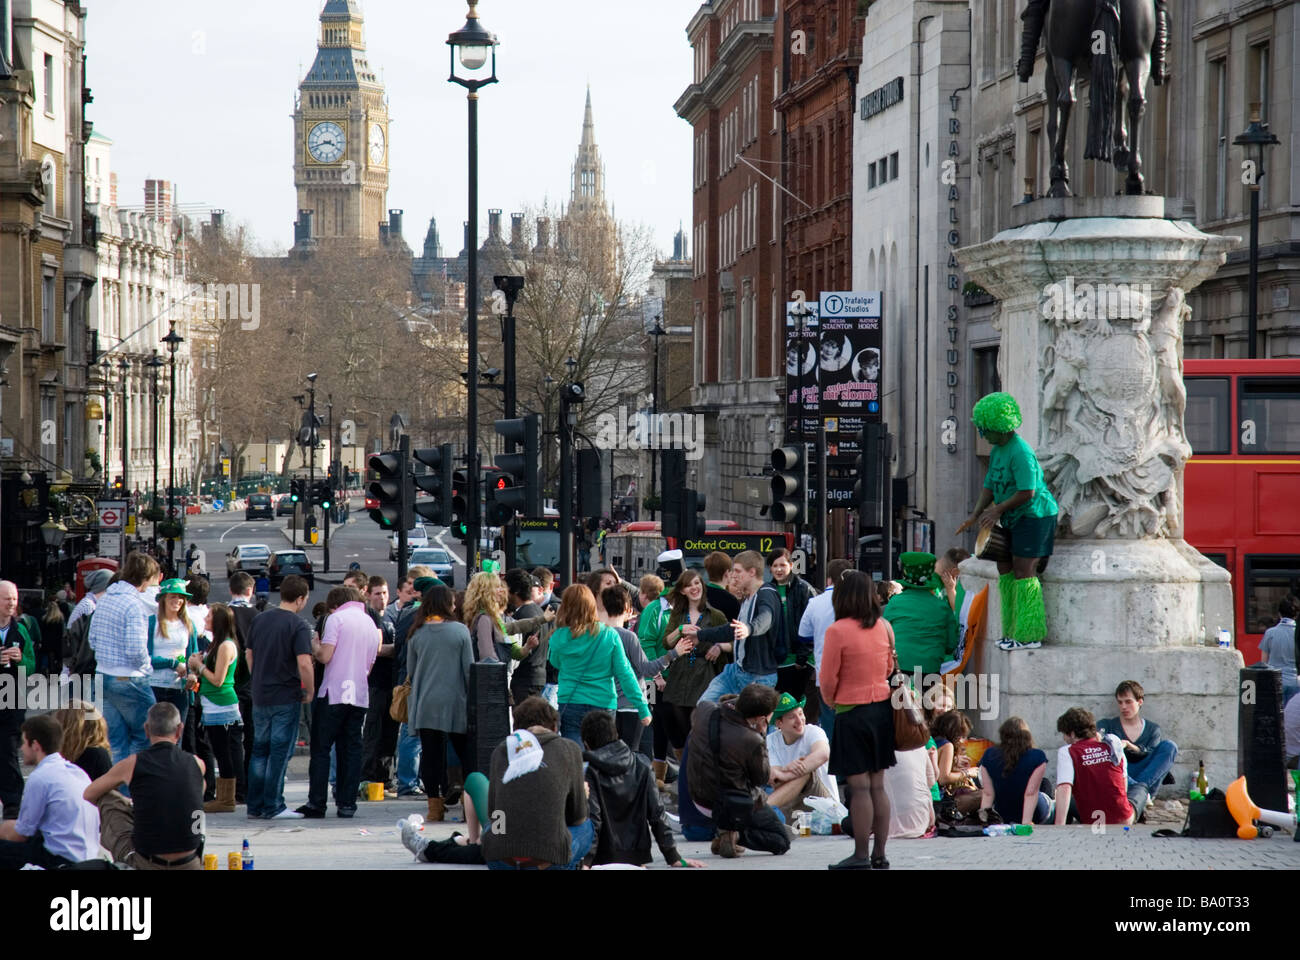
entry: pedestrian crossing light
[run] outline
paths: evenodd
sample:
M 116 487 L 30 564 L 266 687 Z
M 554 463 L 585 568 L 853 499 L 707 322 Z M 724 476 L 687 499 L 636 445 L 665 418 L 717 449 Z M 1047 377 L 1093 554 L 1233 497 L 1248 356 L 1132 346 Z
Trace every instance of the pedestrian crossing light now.
M 774 472 L 771 482 L 772 496 L 770 514 L 774 521 L 782 523 L 800 523 L 805 521 L 807 514 L 808 470 L 806 446 L 801 444 L 778 447 L 771 452 Z
M 514 499 L 512 495 L 516 492 L 514 478 L 503 470 L 491 469 L 485 470 L 486 490 L 487 491 L 485 517 L 490 526 L 501 526 L 511 522 L 514 518 L 515 512 Z
M 538 469 L 540 461 L 540 418 L 535 412 L 521 418 L 494 420 L 494 430 L 505 439 L 508 452 L 494 457 L 495 466 L 509 476 L 510 482 L 495 489 L 495 502 L 510 510 L 509 514 L 504 522 L 508 522 L 517 513 L 529 518 L 540 518 L 543 514 Z
M 452 506 L 453 518 L 451 529 L 453 534 L 460 542 L 468 544 L 469 538 L 468 527 L 469 505 L 469 481 L 467 471 L 463 469 L 453 470 Z

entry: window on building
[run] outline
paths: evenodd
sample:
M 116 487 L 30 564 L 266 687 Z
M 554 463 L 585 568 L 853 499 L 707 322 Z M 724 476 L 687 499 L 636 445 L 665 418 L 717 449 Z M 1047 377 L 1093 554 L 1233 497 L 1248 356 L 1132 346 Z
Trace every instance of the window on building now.
M 780 206 L 779 182 L 774 179 L 772 183 L 772 231 L 771 242 L 779 242 L 780 236 L 780 222 L 781 218 L 778 214 Z
M 720 356 L 721 366 L 719 373 L 719 381 L 735 381 L 737 377 L 737 348 L 738 332 L 736 328 L 735 303 L 734 292 L 723 294 L 723 304 L 719 318 L 722 347 Z
M 57 343 L 56 318 L 56 303 L 55 299 L 56 279 L 54 272 L 47 272 L 42 279 L 41 309 L 42 327 L 42 342 L 47 343 Z
M 57 418 L 56 398 L 53 392 L 42 394 L 40 402 L 41 412 L 41 424 L 38 425 L 41 438 L 41 455 L 48 465 L 53 465 L 57 463 L 58 450 L 57 437 L 49 443 L 44 442 L 45 438 L 57 432 L 46 428 L 48 424 L 52 424 L 57 428 Z
M 1210 169 L 1212 173 L 1208 191 L 1207 208 L 1212 211 L 1214 219 L 1224 219 L 1227 215 L 1228 114 L 1227 95 L 1227 64 L 1225 59 L 1210 62 L 1207 116 L 1213 121 L 1210 129 L 1212 137 Z
M 997 12 L 998 0 L 984 0 L 981 67 L 981 80 L 987 81 L 993 77 L 995 69 L 997 34 Z
M 754 377 L 754 351 L 755 347 L 754 324 L 754 303 L 751 277 L 742 282 L 740 343 L 741 361 L 740 377 L 743 381 Z
M 52 118 L 55 114 L 54 103 L 55 82 L 54 59 L 51 54 L 45 54 L 43 58 L 43 108 L 46 115 Z
M 79 404 L 72 402 L 65 402 L 63 420 L 62 457 L 62 464 L 65 469 L 74 475 L 80 474 L 83 456 L 78 456 L 81 445 L 77 443 L 77 435 Z
M 693 311 L 693 342 L 694 352 L 695 382 L 700 383 L 705 381 L 706 332 L 703 321 L 703 305 L 701 300 L 695 300 Z
M 890 181 L 898 179 L 899 173 L 899 153 L 895 152 L 890 155 L 889 163 Z
M 1248 104 L 1259 102 L 1261 121 L 1268 122 L 1269 90 L 1269 44 L 1263 43 L 1249 47 L 1247 80 Z
M 1004 72 L 1012 70 L 1018 53 L 1020 37 L 1020 31 L 1017 27 L 1017 12 L 1016 8 L 1019 4 L 1014 0 L 1001 0 L 1002 13 L 1001 40 L 1002 47 L 1000 59 L 1000 71 Z
M 877 168 L 875 163 L 868 164 L 868 189 L 874 189 L 877 185 Z
M 772 82 L 773 81 L 772 91 L 773 101 L 777 98 L 781 89 L 780 84 L 780 74 L 779 67 L 773 66 Z M 780 121 L 779 112 L 774 106 L 772 112 L 772 132 L 778 131 L 780 127 Z

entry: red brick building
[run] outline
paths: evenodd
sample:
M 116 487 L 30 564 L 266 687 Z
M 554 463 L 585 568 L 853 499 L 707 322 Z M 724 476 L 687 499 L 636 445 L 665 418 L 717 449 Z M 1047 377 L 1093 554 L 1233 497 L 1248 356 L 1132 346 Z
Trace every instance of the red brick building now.
M 822 291 L 852 289 L 852 138 L 856 87 L 862 51 L 863 18 L 857 15 L 858 0 L 782 0 L 778 32 L 783 41 L 783 85 L 772 106 L 784 117 L 787 187 L 798 199 L 783 195 L 785 251 L 782 280 L 787 291 L 802 289 L 811 301 Z
M 694 130 L 692 244 L 694 252 L 693 305 L 694 341 L 692 402 L 694 410 L 706 417 L 706 455 L 690 465 L 694 486 L 707 494 L 709 516 L 760 522 L 759 509 L 767 503 L 766 482 L 757 480 L 779 435 L 784 371 L 781 230 L 778 190 L 763 174 L 780 178 L 782 141 L 779 116 L 772 108 L 772 97 L 781 84 L 781 56 L 776 44 L 777 0 L 721 0 L 702 4 L 687 26 L 687 37 L 694 50 L 694 77 L 673 108 Z

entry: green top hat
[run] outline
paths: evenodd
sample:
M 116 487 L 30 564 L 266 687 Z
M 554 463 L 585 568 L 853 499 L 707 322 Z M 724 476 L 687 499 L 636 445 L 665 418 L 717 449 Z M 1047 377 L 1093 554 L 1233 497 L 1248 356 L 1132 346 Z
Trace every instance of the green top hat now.
M 163 581 L 160 585 L 157 596 L 172 594 L 181 596 L 188 599 L 190 596 L 187 589 L 187 582 L 179 578 L 174 578 Z
M 778 720 L 788 713 L 796 709 L 800 709 L 804 707 L 806 702 L 806 698 L 796 701 L 792 695 L 787 692 L 782 692 L 779 702 L 773 713 L 772 718 L 773 722 Z
M 933 554 L 920 552 L 905 552 L 898 558 L 902 569 L 901 583 L 906 588 L 934 590 L 942 586 L 942 581 L 934 571 L 936 558 Z

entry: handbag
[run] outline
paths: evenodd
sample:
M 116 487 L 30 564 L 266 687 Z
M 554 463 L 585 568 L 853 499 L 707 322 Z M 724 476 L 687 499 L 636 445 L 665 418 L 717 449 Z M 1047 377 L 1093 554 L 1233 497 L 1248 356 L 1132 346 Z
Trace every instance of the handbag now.
M 408 723 L 408 700 L 411 690 L 411 682 L 408 680 L 393 689 L 389 713 L 392 720 L 399 723 Z
M 922 711 L 913 692 L 906 682 L 906 676 L 898 667 L 896 651 L 891 638 L 891 649 L 892 671 L 888 679 L 892 691 L 890 700 L 893 706 L 893 716 L 895 740 L 895 751 L 905 751 L 921 748 L 929 741 L 930 732 Z

